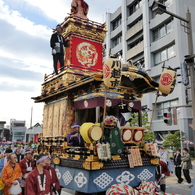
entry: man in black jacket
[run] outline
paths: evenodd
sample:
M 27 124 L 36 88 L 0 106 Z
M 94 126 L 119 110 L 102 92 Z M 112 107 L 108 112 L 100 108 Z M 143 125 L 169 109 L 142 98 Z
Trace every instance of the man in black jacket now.
M 65 40 L 63 36 L 61 35 L 62 29 L 60 25 L 57 25 L 56 28 L 56 32 L 53 34 L 52 35 L 50 41 L 50 45 L 52 49 L 53 61 L 54 65 L 53 63 L 54 69 L 56 74 L 58 74 L 57 64 L 58 60 L 60 62 L 60 66 L 61 70 L 63 69 L 64 65 L 64 53 L 65 55 L 64 47 L 67 47 L 68 45 L 68 40 Z
M 181 162 L 181 154 L 180 150 L 177 150 L 175 155 L 174 158 L 175 172 L 176 177 L 178 178 L 178 182 L 179 184 L 183 182 L 183 178 L 181 176 L 181 169 L 182 171 Z

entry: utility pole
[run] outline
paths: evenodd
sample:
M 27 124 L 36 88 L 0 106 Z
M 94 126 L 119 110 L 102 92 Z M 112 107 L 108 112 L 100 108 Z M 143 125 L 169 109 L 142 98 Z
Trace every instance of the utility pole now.
M 195 130 L 195 76 L 194 72 L 195 74 L 194 67 L 194 60 L 193 53 L 194 55 L 193 46 L 192 30 L 191 21 L 191 14 L 188 9 L 186 14 L 186 18 L 188 22 L 187 25 L 187 29 L 188 29 L 187 33 L 188 37 L 188 50 L 189 56 L 186 56 L 186 61 L 189 66 L 190 79 L 191 85 L 192 104 L 193 117 L 192 124 L 193 130 Z

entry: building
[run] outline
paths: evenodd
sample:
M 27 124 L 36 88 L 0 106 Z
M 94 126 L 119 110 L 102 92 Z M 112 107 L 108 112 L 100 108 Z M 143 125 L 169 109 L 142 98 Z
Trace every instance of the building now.
M 11 138 L 10 129 L 4 127 L 4 125 L 7 123 L 4 121 L 0 121 L 0 142 L 12 141 L 11 140 Z
M 174 68 L 180 65 L 185 60 L 184 56 L 188 54 L 188 45 L 186 29 L 181 25 L 185 24 L 178 19 L 166 13 L 158 15 L 151 10 L 154 0 L 121 0 L 121 6 L 113 13 L 107 13 L 106 20 L 108 33 L 105 41 L 106 55 L 107 58 L 111 50 L 111 54 L 121 54 L 124 62 L 130 61 L 131 60 L 134 65 L 138 65 L 144 68 L 147 73 L 156 81 L 159 82 L 163 63 L 167 66 Z M 185 86 L 181 83 L 177 83 L 173 93 L 165 97 L 160 96 L 157 100 L 157 106 L 154 115 L 152 128 L 159 140 L 164 137 L 169 133 L 172 133 L 178 130 L 185 131 L 186 139 L 195 143 L 195 132 L 191 127 L 193 115 L 191 105 L 192 104 L 191 97 L 191 88 L 189 84 Z M 158 0 L 162 3 L 167 6 L 167 10 L 185 19 L 188 8 L 191 13 L 193 37 L 193 43 L 195 43 L 195 1 L 193 0 L 178 1 L 170 0 Z M 156 93 L 146 94 L 142 99 L 142 105 L 149 110 L 153 111 L 156 98 Z M 164 122 L 164 117 L 163 113 L 168 113 L 168 108 L 171 108 L 171 112 L 174 117 L 173 123 L 171 126 L 167 126 Z M 150 119 L 152 114 L 152 111 L 148 112 Z
M 34 139 L 36 139 L 38 134 L 42 133 L 42 126 L 38 123 L 35 124 L 35 125 L 26 130 L 26 142 L 30 142 L 33 138 L 34 143 L 35 142 L 37 141 Z
M 10 128 L 12 135 L 12 141 L 15 142 L 25 142 L 26 138 L 26 130 L 25 121 L 18 120 L 12 119 L 10 121 Z

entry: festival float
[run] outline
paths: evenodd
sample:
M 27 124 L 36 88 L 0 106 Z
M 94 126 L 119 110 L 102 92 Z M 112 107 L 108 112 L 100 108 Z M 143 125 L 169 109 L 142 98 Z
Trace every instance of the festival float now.
M 64 57 L 65 61 L 63 70 L 58 74 L 45 75 L 40 96 L 31 98 L 37 103 L 44 102 L 43 119 L 43 130 L 39 138 L 38 152 L 50 154 L 61 185 L 63 187 L 86 193 L 92 193 L 105 192 L 108 188 L 114 184 L 125 184 L 134 187 L 139 185 L 141 181 L 154 181 L 155 173 L 155 167 L 159 162 L 157 147 L 156 143 L 144 143 L 143 138 L 145 129 L 141 124 L 141 114 L 139 115 L 140 119 L 140 125 L 135 127 L 119 125 L 121 113 L 141 113 L 141 99 L 144 94 L 161 90 L 163 94 L 167 95 L 173 91 L 175 83 L 176 74 L 174 70 L 168 68 L 161 76 L 160 84 L 156 83 L 145 71 L 139 69 L 131 63 L 122 64 L 120 60 L 113 56 L 105 60 L 103 58 L 103 43 L 106 36 L 106 25 L 92 21 L 81 15 L 77 12 L 72 11 L 61 24 L 63 30 L 62 37 L 70 39 Z M 69 145 L 67 141 L 67 135 L 72 131 L 71 127 L 76 120 L 81 125 L 80 132 L 85 142 L 85 147 L 74 147 Z

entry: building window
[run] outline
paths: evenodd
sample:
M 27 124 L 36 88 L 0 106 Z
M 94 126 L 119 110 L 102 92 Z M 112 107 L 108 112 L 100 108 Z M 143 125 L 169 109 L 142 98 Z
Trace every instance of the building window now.
M 119 26 L 120 26 L 122 22 L 122 19 L 121 14 L 117 19 L 112 22 L 113 30 L 114 30 Z
M 14 140 L 20 141 L 24 141 L 23 140 L 25 136 L 25 132 L 15 132 L 14 135 Z
M 128 7 L 129 16 L 130 16 L 140 8 L 141 8 L 141 0 L 135 0 L 137 1 L 133 1 L 135 2 Z
M 121 34 L 117 36 L 113 39 L 112 38 L 113 47 L 117 46 L 122 40 L 122 34 Z
M 178 99 L 174 99 L 176 100 L 166 101 L 168 102 L 157 103 L 156 108 L 155 120 L 162 120 L 164 117 L 163 113 L 164 113 L 168 112 L 168 108 L 176 107 L 178 104 Z
M 12 126 L 15 127 L 24 127 L 25 125 L 25 123 L 13 123 Z
M 170 21 L 165 23 L 153 31 L 153 40 L 155 41 L 160 38 L 164 36 L 173 30 L 173 24 L 172 20 Z
M 171 46 L 166 48 L 154 54 L 154 66 L 156 66 L 169 59 L 175 56 L 176 54 L 176 52 L 175 45 L 173 45 Z
M 136 25 L 141 21 L 142 21 L 142 17 L 140 17 L 138 18 L 130 24 L 129 24 L 127 28 L 128 28 L 128 30 Z
M 143 42 L 143 37 L 140 38 L 134 42 L 130 44 L 128 44 L 128 48 L 127 49 L 129 50 L 136 46 L 140 43 Z

